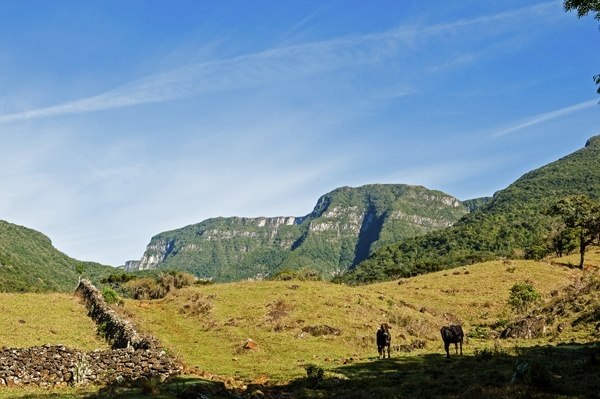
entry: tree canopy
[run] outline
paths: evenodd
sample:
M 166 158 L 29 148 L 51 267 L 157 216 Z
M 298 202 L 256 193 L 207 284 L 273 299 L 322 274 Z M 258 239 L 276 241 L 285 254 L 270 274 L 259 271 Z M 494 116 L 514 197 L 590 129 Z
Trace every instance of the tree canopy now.
M 595 13 L 594 18 L 600 21 L 600 0 L 566 0 L 563 2 L 565 11 L 569 12 L 575 10 L 576 10 L 579 18 L 588 15 L 588 13 Z M 598 74 L 593 76 L 595 83 L 599 86 L 597 90 L 598 94 L 600 94 L 600 74 Z
M 561 216 L 567 229 L 572 232 L 578 237 L 580 250 L 580 263 L 579 267 L 583 269 L 586 248 L 596 240 L 597 240 L 600 234 L 600 203 L 596 202 L 585 195 L 572 195 L 562 199 L 555 204 L 552 209 L 552 213 L 556 215 Z

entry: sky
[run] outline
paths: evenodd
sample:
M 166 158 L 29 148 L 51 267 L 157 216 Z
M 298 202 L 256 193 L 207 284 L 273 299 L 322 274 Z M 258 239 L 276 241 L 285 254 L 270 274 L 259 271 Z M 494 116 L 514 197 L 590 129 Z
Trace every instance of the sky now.
M 592 76 L 600 72 L 600 22 L 589 16 L 578 20 L 576 13 L 564 13 L 561 1 L 503 0 L 499 1 L 367 0 L 225 0 L 221 1 L 143 0 L 0 0 L 0 219 L 44 232 L 59 250 L 75 258 L 117 266 L 140 258 L 153 235 L 219 216 L 302 216 L 308 214 L 322 195 L 338 187 L 380 183 L 412 184 L 443 191 L 462 200 L 492 195 L 526 173 L 583 147 L 587 139 L 600 133 L 600 101 Z

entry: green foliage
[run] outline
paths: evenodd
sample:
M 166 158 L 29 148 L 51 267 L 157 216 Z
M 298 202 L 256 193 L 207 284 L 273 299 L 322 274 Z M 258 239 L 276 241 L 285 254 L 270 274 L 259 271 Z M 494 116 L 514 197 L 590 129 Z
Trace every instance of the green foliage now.
M 489 339 L 490 337 L 490 330 L 485 327 L 480 326 L 476 326 L 470 330 L 467 334 L 468 338 L 483 339 Z
M 557 257 L 562 257 L 563 255 L 567 255 L 574 251 L 577 247 L 577 237 L 575 233 L 572 229 L 564 229 L 554 234 L 551 238 L 551 248 L 555 253 Z
M 536 302 L 540 300 L 541 296 L 540 293 L 536 291 L 532 284 L 525 282 L 521 282 L 513 285 L 510 290 L 510 294 L 508 303 L 512 307 L 515 312 L 520 313 L 527 312 L 529 306 Z
M 309 364 L 304 366 L 307 374 L 308 379 L 313 381 L 314 382 L 319 382 L 323 380 L 324 376 L 324 369 L 314 364 Z
M 600 20 L 600 0 L 565 0 L 564 5 L 565 11 L 569 11 L 576 10 L 579 18 L 586 16 L 589 12 L 596 13 L 594 17 L 595 19 Z
M 450 228 L 434 231 L 421 236 L 404 239 L 381 248 L 349 273 L 337 280 L 349 283 L 364 283 L 395 279 L 498 258 L 522 258 L 526 256 L 540 258 L 553 249 L 547 247 L 548 240 L 555 230 L 556 218 L 547 211 L 558 201 L 569 195 L 585 194 L 594 199 L 600 198 L 600 136 L 589 139 L 584 148 L 559 160 L 526 174 L 505 189 L 496 193 L 490 202 L 465 216 Z
M 306 267 L 296 270 L 288 268 L 283 269 L 276 272 L 268 280 L 279 281 L 299 280 L 302 281 L 323 281 L 323 276 L 316 270 L 311 268 Z
M 132 273 L 127 273 L 121 272 L 123 273 L 112 273 L 99 281 L 103 284 L 107 284 L 114 288 L 119 288 L 123 284 L 131 280 L 138 278 L 139 276 Z
M 469 212 L 473 212 L 482 209 L 491 203 L 491 202 L 493 198 L 491 197 L 481 197 L 479 198 L 471 199 L 463 201 L 463 204 L 468 208 Z
M 594 19 L 600 20 L 600 0 L 564 0 L 564 3 L 563 3 L 565 11 L 571 11 L 576 10 L 579 18 L 586 16 L 589 12 L 595 13 Z M 600 74 L 593 76 L 594 82 L 599 86 L 596 93 L 600 94 Z
M 292 219 L 276 218 L 214 218 L 176 230 L 162 233 L 153 238 L 145 255 L 165 260 L 158 267 L 186 271 L 201 277 L 212 278 L 216 281 L 225 281 L 268 278 L 278 273 L 277 278 L 286 277 L 282 271 L 312 270 L 325 279 L 329 279 L 355 266 L 379 248 L 403 238 L 412 237 L 451 225 L 468 211 L 459 201 L 446 194 L 417 186 L 376 184 L 356 188 L 342 187 L 322 196 L 311 213 L 305 217 Z M 292 278 L 297 278 L 298 274 L 294 272 Z
M 116 304 L 121 302 L 122 301 L 118 294 L 111 288 L 106 286 L 102 288 L 102 295 L 107 304 L 111 305 L 112 304 Z
M 549 255 L 552 251 L 546 242 L 538 242 L 529 247 L 525 249 L 524 255 L 525 259 L 540 260 Z
M 583 268 L 586 248 L 600 237 L 600 203 L 591 199 L 586 195 L 581 195 L 568 196 L 558 201 L 551 209 L 551 213 L 561 217 L 565 225 L 565 232 L 561 233 L 568 239 L 569 236 L 574 237 L 578 237 L 580 254 L 580 268 Z
M 153 277 L 149 276 L 139 278 L 127 279 L 127 282 L 121 285 L 122 291 L 128 296 L 134 299 L 144 300 L 151 299 L 157 299 L 164 298 L 170 292 L 195 284 L 197 279 L 192 274 L 176 271 L 169 271 Z
M 34 292 L 57 291 L 73 291 L 77 284 L 79 275 L 85 272 L 87 278 L 97 282 L 104 275 L 115 270 L 111 267 L 89 262 L 83 262 L 70 258 L 53 247 L 49 238 L 37 231 L 0 220 L 0 292 Z

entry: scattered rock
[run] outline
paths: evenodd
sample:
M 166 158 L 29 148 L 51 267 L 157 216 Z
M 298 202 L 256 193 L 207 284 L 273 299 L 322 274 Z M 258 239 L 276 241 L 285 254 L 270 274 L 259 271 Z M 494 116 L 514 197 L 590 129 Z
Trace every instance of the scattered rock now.
M 245 340 L 242 345 L 243 349 L 249 350 L 253 350 L 258 349 L 259 346 L 258 345 L 255 341 L 250 338 L 249 338 Z
M 544 318 L 534 317 L 528 317 L 510 324 L 504 329 L 500 335 L 500 338 L 523 338 L 528 339 L 542 337 L 546 331 L 546 324 Z

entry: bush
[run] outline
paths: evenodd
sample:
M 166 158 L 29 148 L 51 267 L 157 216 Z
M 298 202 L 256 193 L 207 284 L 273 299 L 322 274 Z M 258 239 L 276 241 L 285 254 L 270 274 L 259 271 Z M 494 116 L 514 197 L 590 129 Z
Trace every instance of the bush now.
M 521 283 L 517 283 L 513 285 L 510 291 L 509 304 L 513 309 L 517 313 L 523 312 L 527 312 L 530 305 L 540 300 L 541 296 L 539 292 L 534 289 L 533 285 L 527 282 L 523 282 Z
M 305 369 L 307 374 L 307 378 L 316 382 L 319 382 L 323 380 L 324 376 L 324 370 L 323 368 L 313 364 L 309 364 L 305 366 Z
M 128 295 L 133 299 L 142 300 L 153 299 L 152 297 L 157 289 L 158 285 L 154 278 L 148 277 L 132 280 L 123 285 L 123 288 Z
M 144 300 L 151 299 L 160 299 L 165 297 L 168 293 L 191 285 L 196 282 L 196 278 L 191 274 L 180 272 L 172 271 L 167 273 L 162 274 L 155 278 L 147 277 L 137 279 L 126 282 L 123 286 L 125 292 L 134 299 Z
M 103 297 L 107 304 L 111 305 L 113 304 L 117 304 L 122 302 L 121 298 L 119 296 L 112 288 L 106 286 L 102 288 L 102 293 Z
M 282 281 L 298 280 L 303 281 L 322 281 L 323 277 L 317 270 L 308 267 L 304 267 L 296 270 L 293 270 L 288 268 L 282 269 L 276 272 L 269 280 Z
M 466 335 L 470 338 L 481 339 L 489 339 L 490 335 L 490 333 L 488 329 L 484 327 L 480 326 L 476 326 Z

